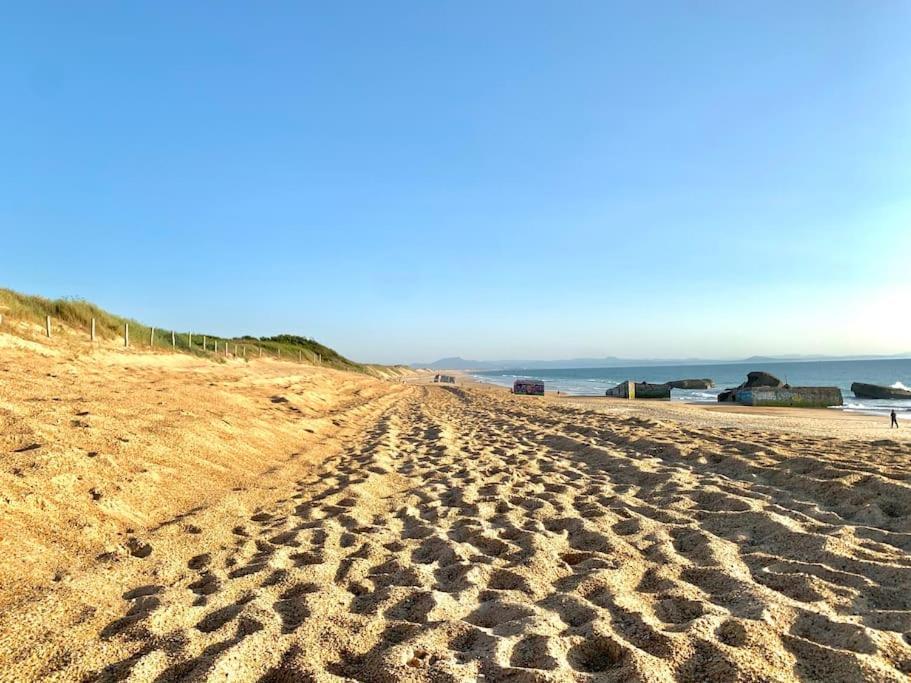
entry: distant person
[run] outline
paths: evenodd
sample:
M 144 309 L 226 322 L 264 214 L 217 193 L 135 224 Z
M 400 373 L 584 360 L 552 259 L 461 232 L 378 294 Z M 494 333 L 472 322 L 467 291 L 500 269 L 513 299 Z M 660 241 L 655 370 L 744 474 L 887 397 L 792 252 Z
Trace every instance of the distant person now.
M 890 429 L 893 428 L 898 428 L 899 426 L 898 424 L 896 411 L 893 409 L 891 412 L 891 418 Z

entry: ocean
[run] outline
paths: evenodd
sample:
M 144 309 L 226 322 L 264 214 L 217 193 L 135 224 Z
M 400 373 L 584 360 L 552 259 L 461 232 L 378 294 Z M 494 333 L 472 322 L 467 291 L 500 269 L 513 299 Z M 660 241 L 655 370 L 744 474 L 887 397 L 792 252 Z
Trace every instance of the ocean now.
M 516 378 L 532 378 L 544 381 L 547 393 L 558 391 L 571 395 L 604 395 L 605 390 L 625 380 L 657 382 L 691 378 L 712 378 L 716 388 L 708 390 L 672 390 L 672 400 L 690 402 L 716 402 L 718 393 L 725 388 L 734 387 L 744 382 L 749 371 L 757 370 L 768 372 L 794 386 L 837 386 L 842 390 L 845 405 L 840 409 L 875 414 L 886 414 L 894 408 L 902 419 L 911 419 L 911 400 L 880 400 L 855 398 L 849 387 L 854 381 L 904 388 L 911 388 L 911 359 L 878 359 L 873 360 L 819 361 L 803 361 L 646 366 L 642 367 L 550 369 L 515 369 L 491 371 L 479 371 L 471 374 L 479 381 L 511 387 Z

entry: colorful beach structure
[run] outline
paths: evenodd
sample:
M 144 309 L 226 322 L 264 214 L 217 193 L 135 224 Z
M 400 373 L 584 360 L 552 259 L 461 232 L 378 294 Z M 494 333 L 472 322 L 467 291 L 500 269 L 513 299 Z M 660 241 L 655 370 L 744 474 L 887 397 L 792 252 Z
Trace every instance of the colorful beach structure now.
M 668 384 L 660 384 L 644 382 L 636 382 L 629 380 L 619 384 L 612 388 L 606 390 L 605 395 L 609 397 L 629 399 L 670 399 L 672 387 Z
M 815 408 L 839 406 L 843 405 L 843 397 L 839 387 L 792 387 L 774 376 L 764 372 L 754 371 L 747 374 L 747 381 L 737 387 L 722 391 L 718 396 L 718 402 L 732 402 L 748 406 L 789 407 L 802 407 Z
M 517 379 L 514 381 L 512 393 L 516 394 L 533 395 L 544 395 L 544 384 L 542 381 L 529 379 Z
M 751 406 L 808 407 L 830 407 L 843 405 L 843 397 L 839 388 L 835 387 L 756 387 L 736 392 L 736 402 L 742 405 Z

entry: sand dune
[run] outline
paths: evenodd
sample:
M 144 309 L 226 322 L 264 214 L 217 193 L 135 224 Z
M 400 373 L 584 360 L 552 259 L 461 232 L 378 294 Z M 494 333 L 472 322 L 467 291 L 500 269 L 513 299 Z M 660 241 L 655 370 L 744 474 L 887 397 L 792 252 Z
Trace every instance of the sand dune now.
M 31 581 L 0 619 L 3 680 L 468 681 L 905 681 L 911 669 L 911 450 L 906 441 L 816 436 L 792 430 L 737 429 L 705 410 L 692 422 L 674 417 L 613 414 L 600 408 L 518 397 L 479 388 L 407 387 L 365 379 L 284 376 L 278 363 L 263 372 L 240 368 L 148 369 L 179 396 L 177 375 L 211 378 L 214 396 L 246 405 L 250 422 L 226 436 L 213 431 L 230 477 L 210 476 L 202 506 L 190 495 L 167 499 L 173 483 L 187 482 L 185 469 L 173 461 L 155 490 L 162 504 L 150 504 L 122 551 L 88 561 L 58 582 Z M 233 443 L 264 448 L 263 466 L 245 477 L 252 461 L 234 466 Z M 37 544 L 46 532 L 20 529 L 23 538 Z M 4 529 L 5 554 L 21 552 Z M 271 429 L 281 427 L 278 447 L 269 444 Z M 313 435 L 294 428 L 322 421 Z M 83 393 L 85 379 L 74 379 L 74 394 Z M 170 504 L 169 518 L 150 522 Z M 105 378 L 115 371 L 93 362 Z M 133 424 L 140 436 L 149 424 Z

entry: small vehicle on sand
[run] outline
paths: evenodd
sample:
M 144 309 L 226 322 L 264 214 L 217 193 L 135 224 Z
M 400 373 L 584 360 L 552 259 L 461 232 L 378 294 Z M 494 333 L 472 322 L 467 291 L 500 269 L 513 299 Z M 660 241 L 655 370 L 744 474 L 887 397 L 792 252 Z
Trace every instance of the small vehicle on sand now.
M 518 379 L 514 381 L 512 392 L 513 394 L 536 395 L 544 395 L 544 384 L 542 381 L 527 379 Z

